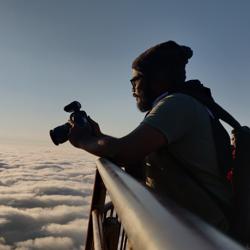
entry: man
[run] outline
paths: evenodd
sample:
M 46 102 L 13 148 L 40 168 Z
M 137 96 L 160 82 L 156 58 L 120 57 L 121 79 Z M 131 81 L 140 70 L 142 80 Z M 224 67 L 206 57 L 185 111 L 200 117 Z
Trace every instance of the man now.
M 109 158 L 119 164 L 127 166 L 128 172 L 137 173 L 141 168 L 141 162 L 145 163 L 144 173 L 146 178 L 146 183 L 161 199 L 170 198 L 178 204 L 199 216 L 211 224 L 224 231 L 228 230 L 228 222 L 224 208 L 230 206 L 230 192 L 220 172 L 217 162 L 215 144 L 211 124 L 212 114 L 210 110 L 195 98 L 178 90 L 193 84 L 185 82 L 186 77 L 185 66 L 192 55 L 192 50 L 188 47 L 179 45 L 173 41 L 169 41 L 150 48 L 140 55 L 132 64 L 132 79 L 131 79 L 133 95 L 136 99 L 139 110 L 147 113 L 145 118 L 137 128 L 126 136 L 117 138 L 102 134 L 98 125 L 89 118 L 92 129 L 75 127 L 71 130 L 70 141 L 73 145 L 98 156 Z

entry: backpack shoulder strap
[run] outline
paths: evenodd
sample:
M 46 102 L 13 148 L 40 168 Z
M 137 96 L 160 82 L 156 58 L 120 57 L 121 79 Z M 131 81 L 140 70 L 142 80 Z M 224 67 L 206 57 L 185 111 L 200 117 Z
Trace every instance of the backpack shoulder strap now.
M 222 120 L 228 124 L 233 128 L 236 129 L 241 127 L 241 125 L 235 118 L 219 105 L 215 102 L 209 102 L 211 103 L 207 103 L 208 108 L 215 114 L 216 118 L 217 118 Z
M 180 84 L 176 86 L 172 89 L 170 89 L 169 93 L 173 93 L 178 92 L 189 95 L 193 97 L 204 105 L 209 109 L 210 109 L 213 114 L 215 118 L 220 119 L 227 123 L 228 124 L 233 128 L 240 128 L 241 126 L 239 122 L 230 114 L 218 104 L 214 101 L 213 96 L 212 98 L 211 90 L 203 85 L 199 80 L 190 80 L 182 84 Z

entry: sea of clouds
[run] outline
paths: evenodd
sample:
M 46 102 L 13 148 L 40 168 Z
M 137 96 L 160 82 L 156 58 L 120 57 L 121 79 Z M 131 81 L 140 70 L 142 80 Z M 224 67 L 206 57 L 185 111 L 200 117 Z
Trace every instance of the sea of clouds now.
M 65 146 L 55 147 L 46 146 L 0 145 L 0 250 L 28 250 L 32 249 L 57 250 L 74 250 L 83 249 L 86 234 L 93 184 L 95 169 L 95 158 L 83 151 Z

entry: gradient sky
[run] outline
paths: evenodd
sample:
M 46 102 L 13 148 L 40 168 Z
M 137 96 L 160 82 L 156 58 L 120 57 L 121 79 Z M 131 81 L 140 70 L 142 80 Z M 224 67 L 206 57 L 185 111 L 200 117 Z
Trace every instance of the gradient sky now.
M 192 0 L 137 1 L 133 0 L 120 1 L 50 0 L 0 0 L 0 112 L 1 116 L 0 131 L 0 140 L 18 142 L 28 141 L 37 142 L 49 142 L 48 130 L 67 121 L 68 115 L 63 110 L 64 106 L 74 100 L 79 100 L 88 114 L 99 122 L 103 132 L 118 136 L 125 135 L 139 124 L 143 116 L 136 108 L 135 101 L 131 95 L 130 77 L 132 60 L 140 53 L 149 47 L 163 41 L 173 40 L 191 47 L 195 53 L 187 67 L 187 79 L 198 78 L 211 89 L 216 100 L 244 124 L 250 125 L 250 78 L 249 74 L 250 68 L 250 0 L 212 0 L 208 1 Z

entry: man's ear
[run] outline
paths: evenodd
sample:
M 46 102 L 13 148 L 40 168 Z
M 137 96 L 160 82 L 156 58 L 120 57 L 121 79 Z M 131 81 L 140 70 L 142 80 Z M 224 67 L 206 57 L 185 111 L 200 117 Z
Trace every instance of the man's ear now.
M 160 71 L 156 72 L 155 77 L 155 81 L 157 88 L 157 89 L 164 90 L 167 88 L 170 83 L 168 82 L 170 81 L 169 77 L 170 75 L 167 69 L 163 69 L 165 70 L 158 70 Z
M 155 81 L 162 82 L 167 82 L 169 78 L 170 73 L 169 70 L 169 68 L 168 70 L 165 66 L 164 68 L 160 68 L 156 70 L 153 76 L 155 80 Z

